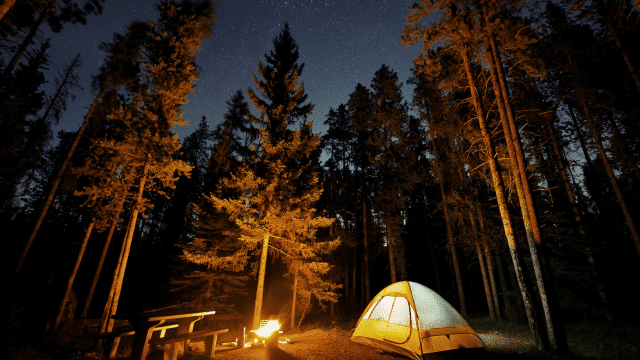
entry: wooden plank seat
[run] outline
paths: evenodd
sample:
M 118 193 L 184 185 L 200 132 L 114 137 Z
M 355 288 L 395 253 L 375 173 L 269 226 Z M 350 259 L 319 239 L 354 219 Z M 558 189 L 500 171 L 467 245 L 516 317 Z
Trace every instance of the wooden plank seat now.
M 102 346 L 102 360 L 113 360 L 116 358 L 116 354 L 119 344 L 121 338 L 125 336 L 130 336 L 135 334 L 135 330 L 124 329 L 126 330 L 113 331 L 102 333 L 95 334 L 94 338 L 98 340 L 105 340 L 105 342 Z M 179 327 L 177 323 L 173 323 L 160 326 L 156 327 L 153 333 L 154 337 L 157 336 L 160 338 L 164 337 L 167 329 L 175 328 Z
M 215 356 L 216 343 L 218 334 L 228 332 L 228 329 L 214 330 L 203 330 L 168 336 L 161 338 L 153 338 L 149 340 L 149 345 L 164 345 L 164 355 L 163 360 L 176 360 L 179 352 L 179 346 L 175 346 L 179 343 L 185 341 L 204 337 L 205 349 L 204 355 L 212 360 Z M 187 346 L 185 345 L 184 349 L 187 350 Z

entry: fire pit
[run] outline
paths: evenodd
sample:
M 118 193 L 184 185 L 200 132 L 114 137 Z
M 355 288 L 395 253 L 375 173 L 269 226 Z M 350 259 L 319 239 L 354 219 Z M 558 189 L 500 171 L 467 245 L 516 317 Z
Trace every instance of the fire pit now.
M 267 348 L 271 348 L 278 347 L 279 334 L 283 331 L 279 331 L 280 325 L 277 320 L 262 320 L 260 329 L 254 330 L 250 330 L 256 335 L 252 344 L 264 344 Z

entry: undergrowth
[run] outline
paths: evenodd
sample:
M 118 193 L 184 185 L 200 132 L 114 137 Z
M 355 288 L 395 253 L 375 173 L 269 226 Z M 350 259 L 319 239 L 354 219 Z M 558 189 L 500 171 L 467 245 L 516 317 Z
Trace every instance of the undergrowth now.
M 634 325 L 614 325 L 606 323 L 572 323 L 565 326 L 570 352 L 581 357 L 596 359 L 640 359 L 640 326 Z M 521 337 L 532 337 L 528 325 L 502 319 L 493 320 L 487 317 L 482 317 L 469 320 L 472 328 L 479 333 L 485 333 L 493 331 L 497 331 L 503 334 L 509 334 Z

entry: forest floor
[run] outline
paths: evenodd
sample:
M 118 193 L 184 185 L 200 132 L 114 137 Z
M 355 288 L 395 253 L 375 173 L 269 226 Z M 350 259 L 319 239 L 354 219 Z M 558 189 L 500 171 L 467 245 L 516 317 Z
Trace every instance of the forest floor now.
M 470 323 L 485 344 L 486 349 L 476 349 L 465 352 L 449 352 L 426 355 L 423 359 L 501 359 L 540 360 L 633 359 L 640 359 L 640 331 L 637 327 L 627 328 L 617 327 L 613 329 L 606 326 L 570 326 L 566 328 L 572 354 L 565 356 L 556 356 L 542 353 L 535 349 L 532 339 L 526 326 L 484 319 Z M 352 330 L 345 328 L 330 326 L 309 327 L 292 334 L 281 334 L 278 349 L 268 349 L 261 345 L 238 349 L 223 345 L 217 346 L 216 359 L 223 360 L 344 360 L 353 359 L 390 360 L 408 359 L 402 355 L 391 353 L 350 341 Z M 94 331 L 77 326 L 74 331 L 46 337 L 36 345 L 11 349 L 8 359 L 25 360 L 96 360 L 100 357 L 91 351 L 93 344 L 91 335 Z M 204 360 L 202 342 L 192 342 L 194 352 L 186 354 L 181 360 Z M 117 359 L 127 359 L 130 353 L 130 342 L 125 337 L 120 345 Z M 161 360 L 163 356 L 162 351 L 156 351 L 149 354 L 148 360 Z

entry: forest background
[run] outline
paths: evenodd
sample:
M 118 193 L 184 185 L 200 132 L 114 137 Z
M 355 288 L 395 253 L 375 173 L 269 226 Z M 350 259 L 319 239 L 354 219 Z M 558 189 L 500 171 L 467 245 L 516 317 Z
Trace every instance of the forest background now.
M 70 316 L 102 318 L 102 331 L 110 329 L 109 314 L 172 306 L 205 307 L 240 316 L 247 325 L 272 315 L 292 327 L 322 316 L 359 315 L 376 292 L 395 281 L 412 280 L 433 288 L 466 317 L 487 312 L 492 318 L 507 317 L 528 324 L 539 348 L 567 351 L 562 322 L 596 320 L 625 325 L 640 318 L 640 238 L 636 229 L 639 219 L 640 74 L 637 38 L 640 4 L 629 1 L 423 1 L 407 9 L 407 25 L 399 36 L 405 45 L 422 48 L 412 70 L 413 94 L 404 94 L 397 73 L 383 63 L 367 84 L 357 84 L 346 102 L 313 117 L 326 125 L 326 133 L 315 134 L 310 120 L 314 101 L 307 96 L 295 35 L 286 24 L 263 59 L 256 59 L 255 87 L 239 90 L 228 100 L 225 118 L 212 130 L 204 117 L 190 135 L 178 142 L 176 127 L 185 124 L 182 107 L 198 78 L 197 53 L 216 24 L 215 6 L 209 2 L 160 2 L 156 21 L 136 21 L 103 45 L 104 63 L 92 80 L 93 103 L 78 130 L 52 132 L 78 87 L 78 56 L 48 83 L 42 73 L 48 65 L 49 42 L 33 36 L 42 28 L 61 29 L 65 24 L 89 21 L 100 14 L 104 1 L 33 1 L 4 2 L 0 9 L 2 42 L 0 105 L 0 220 L 5 237 L 1 271 L 12 281 L 2 317 L 3 334 L 31 336 L 34 329 L 60 328 Z

